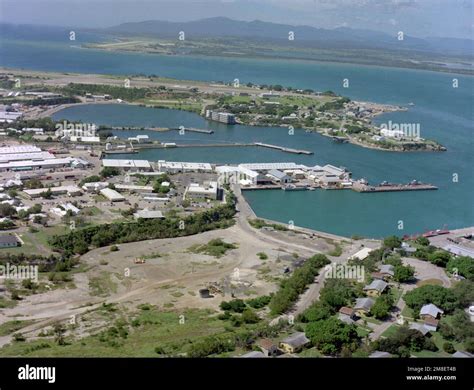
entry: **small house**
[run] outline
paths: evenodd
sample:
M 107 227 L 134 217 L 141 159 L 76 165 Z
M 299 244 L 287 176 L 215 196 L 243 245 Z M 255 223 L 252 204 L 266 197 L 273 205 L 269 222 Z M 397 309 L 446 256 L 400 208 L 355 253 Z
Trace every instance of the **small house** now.
M 338 315 L 338 319 L 343 322 L 347 324 L 353 324 L 355 321 L 355 311 L 353 308 L 347 307 L 341 307 L 339 310 Z
M 364 287 L 364 291 L 366 291 L 367 295 L 372 296 L 374 297 L 379 296 L 387 289 L 388 285 L 385 281 L 381 280 L 373 280 L 370 284 Z
M 8 248 L 15 247 L 19 246 L 20 243 L 18 239 L 15 235 L 0 235 L 0 248 Z
M 354 307 L 355 314 L 359 317 L 369 314 L 372 307 L 375 303 L 375 301 L 371 298 L 358 298 Z
M 431 303 L 423 306 L 422 307 L 419 314 L 421 318 L 425 320 L 425 319 L 430 318 L 435 319 L 439 318 L 440 315 L 444 313 L 444 311 L 439 308 L 435 305 Z
M 277 354 L 278 350 L 277 346 L 269 339 L 265 338 L 258 341 L 257 344 L 265 356 L 273 356 Z
M 423 324 L 422 324 L 414 322 L 408 327 L 411 329 L 417 330 L 423 334 L 423 336 L 427 336 L 429 334 L 430 330 Z
M 394 275 L 394 266 L 390 264 L 384 264 L 382 265 L 381 266 L 379 272 L 385 276 L 387 278 L 393 277 Z
M 310 341 L 303 332 L 296 332 L 280 342 L 280 348 L 284 351 L 288 353 L 295 353 L 301 351 L 304 347 L 310 343 Z

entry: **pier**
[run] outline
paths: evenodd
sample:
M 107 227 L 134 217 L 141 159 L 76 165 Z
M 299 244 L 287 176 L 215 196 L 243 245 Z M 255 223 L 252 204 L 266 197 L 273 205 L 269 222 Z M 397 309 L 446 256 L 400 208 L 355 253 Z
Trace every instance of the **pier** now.
M 186 132 L 190 132 L 206 134 L 213 134 L 214 132 L 214 130 L 203 129 L 193 128 L 169 128 L 169 130 L 181 131 L 183 130 Z
M 179 128 L 157 127 L 118 127 L 114 126 L 116 127 L 112 127 L 108 130 L 123 131 L 154 131 L 158 132 L 179 131 L 183 130 L 186 132 L 190 132 L 206 134 L 213 134 L 214 130 L 205 129 L 191 128 Z
M 311 151 L 301 150 L 283 147 L 281 146 L 263 143 L 257 142 L 255 142 L 254 145 L 267 148 L 274 149 L 289 153 L 310 155 L 315 154 Z
M 373 186 L 366 184 L 358 182 L 354 182 L 352 188 L 355 191 L 363 193 L 387 192 L 408 191 L 417 191 L 436 190 L 439 188 L 433 185 L 421 183 L 397 184 L 388 183 L 386 184 L 381 184 L 377 186 Z

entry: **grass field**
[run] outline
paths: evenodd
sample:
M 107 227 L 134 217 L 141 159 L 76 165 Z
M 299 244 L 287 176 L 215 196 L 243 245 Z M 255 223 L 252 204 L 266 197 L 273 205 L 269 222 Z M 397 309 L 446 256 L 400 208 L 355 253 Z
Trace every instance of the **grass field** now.
M 399 327 L 399 325 L 395 324 L 393 324 L 388 328 L 380 335 L 383 337 L 388 337 L 394 334 L 396 334 L 395 333 Z
M 19 320 L 11 320 L 13 321 L 8 321 L 0 325 L 0 336 L 4 336 L 12 334 L 24 327 L 33 323 L 35 322 L 33 321 Z
M 123 328 L 127 330 L 128 336 L 121 330 L 118 319 L 115 323 L 110 320 L 110 328 L 115 327 L 119 332 L 109 330 L 101 333 L 78 340 L 71 340 L 67 338 L 67 345 L 61 346 L 56 344 L 52 338 L 46 338 L 31 342 L 15 342 L 0 349 L 0 356 L 30 356 L 53 357 L 103 357 L 107 356 L 126 357 L 159 357 L 155 349 L 159 346 L 159 351 L 177 355 L 184 353 L 188 350 L 191 344 L 207 336 L 226 333 L 224 322 L 216 318 L 210 310 L 188 310 L 181 313 L 159 311 L 152 307 L 146 306 L 132 317 L 120 320 Z

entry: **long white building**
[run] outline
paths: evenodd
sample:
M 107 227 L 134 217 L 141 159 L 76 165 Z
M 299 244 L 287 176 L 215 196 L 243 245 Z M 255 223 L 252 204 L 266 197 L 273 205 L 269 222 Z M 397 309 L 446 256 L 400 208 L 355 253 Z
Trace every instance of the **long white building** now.
M 211 164 L 207 163 L 193 162 L 175 162 L 160 160 L 157 163 L 158 169 L 162 172 L 174 173 L 183 172 L 212 172 L 213 169 Z
M 115 159 L 103 159 L 102 162 L 103 167 L 111 167 L 120 169 L 128 171 L 147 171 L 151 170 L 151 166 L 148 160 L 137 160 Z

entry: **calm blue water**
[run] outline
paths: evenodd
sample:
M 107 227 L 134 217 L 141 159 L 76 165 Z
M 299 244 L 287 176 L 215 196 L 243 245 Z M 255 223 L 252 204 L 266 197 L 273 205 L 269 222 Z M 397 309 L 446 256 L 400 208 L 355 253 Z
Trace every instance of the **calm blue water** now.
M 102 105 L 73 107 L 55 115 L 56 119 L 78 119 L 99 124 L 157 126 L 189 126 L 215 129 L 214 135 L 166 133 L 150 133 L 156 139 L 190 143 L 195 142 L 239 142 L 260 141 L 292 147 L 313 150 L 314 156 L 298 156 L 260 148 L 206 148 L 145 151 L 133 157 L 155 160 L 210 161 L 216 163 L 287 161 L 301 162 L 308 165 L 329 163 L 344 166 L 352 171 L 354 177 L 364 177 L 375 183 L 382 181 L 405 182 L 416 179 L 440 186 L 440 191 L 379 194 L 358 194 L 351 191 L 326 191 L 298 192 L 270 191 L 250 192 L 245 195 L 258 215 L 284 222 L 292 220 L 295 224 L 345 235 L 359 234 L 372 237 L 410 233 L 446 226 L 452 228 L 474 225 L 473 126 L 473 103 L 474 81 L 472 77 L 431 72 L 341 64 L 329 64 L 299 61 L 211 58 L 184 56 L 161 56 L 141 54 L 112 53 L 71 47 L 69 41 L 40 42 L 14 40 L 8 37 L 0 43 L 0 66 L 69 72 L 122 74 L 126 75 L 143 73 L 183 79 L 215 81 L 239 78 L 241 82 L 274 83 L 318 90 L 332 90 L 355 99 L 398 104 L 416 103 L 409 111 L 385 115 L 376 119 L 379 123 L 388 121 L 420 124 L 422 137 L 436 139 L 449 149 L 444 153 L 395 153 L 371 150 L 347 144 L 336 144 L 321 136 L 300 131 L 290 137 L 283 128 L 259 128 L 240 126 L 227 126 L 208 122 L 197 115 L 180 111 L 151 109 L 132 106 Z M 350 79 L 350 89 L 341 88 L 344 77 Z M 459 89 L 452 88 L 452 80 L 455 76 L 459 81 Z M 404 221 L 404 231 L 396 230 L 399 219 Z M 457 184 L 452 181 L 453 173 L 459 176 Z

